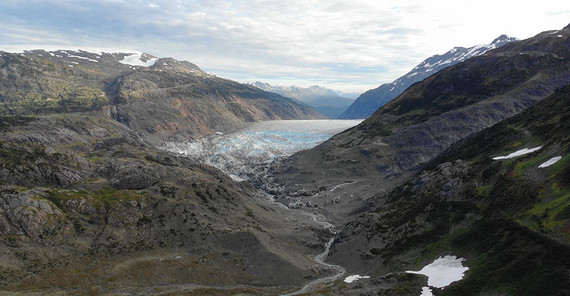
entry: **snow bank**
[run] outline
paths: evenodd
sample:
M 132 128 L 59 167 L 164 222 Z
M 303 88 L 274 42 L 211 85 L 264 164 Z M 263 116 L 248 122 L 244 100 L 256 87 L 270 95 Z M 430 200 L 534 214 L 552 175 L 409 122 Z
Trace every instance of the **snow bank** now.
M 443 288 L 454 282 L 462 279 L 465 273 L 469 268 L 462 265 L 463 258 L 459 258 L 449 255 L 444 257 L 440 257 L 432 263 L 427 265 L 419 271 L 405 271 L 409 273 L 426 275 L 428 278 L 428 286 Z M 421 296 L 428 295 L 432 295 L 431 290 L 427 287 L 423 287 Z
M 558 156 L 554 157 L 545 162 L 540 165 L 539 164 L 539 168 L 545 168 L 550 166 L 554 164 L 559 161 L 559 160 L 563 158 L 561 156 Z
M 152 58 L 147 61 L 146 62 L 142 60 L 142 53 L 138 52 L 137 53 L 133 53 L 124 57 L 123 59 L 119 61 L 120 63 L 129 65 L 134 66 L 140 66 L 149 67 L 155 64 L 158 59 L 156 58 Z
M 542 148 L 542 146 L 537 146 L 539 147 L 529 148 L 525 148 L 512 153 L 506 156 L 501 156 L 493 157 L 493 160 L 498 160 L 509 159 L 527 154 L 534 152 Z
M 367 279 L 371 277 L 369 276 L 352 275 L 347 277 L 344 280 L 344 282 L 349 283 L 351 283 L 358 280 L 363 279 Z

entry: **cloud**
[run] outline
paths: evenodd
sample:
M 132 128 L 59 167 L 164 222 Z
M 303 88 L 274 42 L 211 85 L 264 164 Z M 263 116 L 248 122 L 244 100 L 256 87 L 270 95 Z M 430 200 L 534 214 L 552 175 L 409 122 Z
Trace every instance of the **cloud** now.
M 222 76 L 243 81 L 252 79 L 294 81 L 331 86 L 335 85 L 364 91 L 363 87 L 374 86 L 394 80 L 431 55 L 444 52 L 455 46 L 469 46 L 489 42 L 499 35 L 504 33 L 523 39 L 547 29 L 559 29 L 567 24 L 567 6 L 564 1 L 545 0 L 535 3 L 513 5 L 496 1 L 458 2 L 437 0 L 428 2 L 419 0 L 403 1 L 332 0 L 328 1 L 308 0 L 256 0 L 214 1 L 206 0 L 184 1 L 101 0 L 74 1 L 70 0 L 21 0 L 0 2 L 0 18 L 3 29 L 0 35 L 4 43 L 51 43 L 130 48 L 160 56 L 169 56 L 194 62 L 207 71 Z

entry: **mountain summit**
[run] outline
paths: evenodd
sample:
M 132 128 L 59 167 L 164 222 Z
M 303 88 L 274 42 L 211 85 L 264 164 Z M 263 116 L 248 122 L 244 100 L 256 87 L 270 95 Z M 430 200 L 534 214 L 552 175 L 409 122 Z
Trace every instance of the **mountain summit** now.
M 441 55 L 435 55 L 428 58 L 418 65 L 405 75 L 397 79 L 392 83 L 384 84 L 375 89 L 370 90 L 360 95 L 349 108 L 338 117 L 341 119 L 350 119 L 367 118 L 380 107 L 396 97 L 413 84 L 445 68 L 456 64 L 473 57 L 481 55 L 490 50 L 500 47 L 518 39 L 504 35 L 501 35 L 490 43 L 485 45 L 479 45 L 467 48 L 463 47 L 456 47 Z

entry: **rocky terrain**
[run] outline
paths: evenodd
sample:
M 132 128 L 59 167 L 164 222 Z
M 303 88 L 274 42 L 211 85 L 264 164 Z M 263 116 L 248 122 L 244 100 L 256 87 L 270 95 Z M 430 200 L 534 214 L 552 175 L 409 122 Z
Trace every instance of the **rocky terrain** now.
M 341 119 L 348 119 L 367 118 L 374 113 L 377 109 L 395 98 L 413 84 L 422 80 L 444 69 L 473 57 L 481 55 L 492 49 L 494 49 L 516 40 L 516 38 L 509 37 L 505 35 L 501 35 L 490 43 L 485 45 L 480 45 L 467 48 L 463 47 L 456 47 L 445 53 L 440 55 L 435 55 L 428 58 L 401 77 L 390 83 L 382 84 L 377 88 L 367 91 L 359 96 L 339 117 Z
M 246 183 L 237 183 L 216 169 L 190 161 L 186 158 L 162 152 L 144 143 L 135 132 L 99 112 L 21 117 L 1 116 L 3 130 L 0 144 L 0 269 L 2 290 L 44 294 L 92 294 L 181 292 L 204 293 L 221 290 L 226 292 L 247 291 L 256 294 L 272 294 L 292 289 L 306 281 L 330 273 L 306 255 L 320 253 L 331 234 L 310 216 L 290 211 L 275 203 Z
M 320 116 L 306 105 L 251 87 L 208 75 L 193 64 L 143 55 L 114 54 L 62 51 L 55 52 L 31 51 L 24 54 L 1 53 L 0 82 L 0 289 L 2 294 L 73 295 L 114 294 L 230 294 L 241 293 L 267 295 L 295 290 L 304 283 L 331 274 L 332 270 L 310 256 L 322 253 L 332 234 L 314 216 L 285 208 L 248 184 L 236 182 L 218 170 L 157 149 L 153 144 L 178 137 L 195 136 L 237 128 L 250 120 Z
M 216 169 L 156 148 L 158 144 L 236 129 L 249 121 L 320 116 L 304 104 L 252 87 L 208 75 L 193 64 L 139 54 L 28 51 L 23 54 L 0 53 L 0 286 L 3 294 L 105 295 L 161 294 L 172 295 L 419 295 L 428 282 L 425 276 L 403 272 L 418 269 L 442 255 L 465 257 L 466 277 L 442 289 L 432 288 L 434 295 L 564 295 L 570 293 L 569 186 L 568 182 L 570 89 L 570 26 L 506 45 L 447 68 L 415 84 L 356 127 L 339 134 L 315 148 L 279 160 L 250 183 L 237 182 Z M 353 282 L 343 281 L 348 274 L 360 279 Z
M 308 105 L 329 118 L 334 119 L 338 118 L 354 101 L 353 99 L 347 98 L 332 90 L 317 86 L 306 87 L 273 85 L 261 82 L 255 82 L 250 84 L 266 91 L 277 93 L 283 96 L 299 100 Z

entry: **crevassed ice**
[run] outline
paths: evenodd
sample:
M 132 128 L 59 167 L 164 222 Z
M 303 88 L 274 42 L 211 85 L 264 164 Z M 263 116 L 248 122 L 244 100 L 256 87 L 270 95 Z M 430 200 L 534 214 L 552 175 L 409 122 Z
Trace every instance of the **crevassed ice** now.
M 272 121 L 256 122 L 243 129 L 231 134 L 223 134 L 219 133 L 191 142 L 173 142 L 165 143 L 165 150 L 186 155 L 199 162 L 215 166 L 237 180 L 247 179 L 258 170 L 277 158 L 290 155 L 298 151 L 311 148 L 321 143 L 336 134 L 361 122 L 363 120 L 284 120 L 280 121 Z

